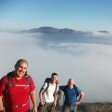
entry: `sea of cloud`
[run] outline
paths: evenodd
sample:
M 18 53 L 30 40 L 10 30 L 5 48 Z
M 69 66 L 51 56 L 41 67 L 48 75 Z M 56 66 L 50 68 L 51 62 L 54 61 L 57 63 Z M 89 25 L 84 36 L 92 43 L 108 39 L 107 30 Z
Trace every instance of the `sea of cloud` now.
M 85 102 L 99 102 L 112 101 L 112 80 L 111 82 L 112 76 L 112 45 L 97 44 L 85 43 L 76 43 L 64 42 L 54 43 L 50 41 L 47 41 L 41 40 L 40 35 L 36 36 L 34 34 L 16 33 L 12 33 L 0 32 L 0 78 L 8 72 L 13 70 L 14 69 L 14 65 L 18 59 L 23 58 L 25 58 L 29 63 L 28 73 L 31 74 L 36 84 L 37 90 L 36 88 L 37 96 L 39 91 L 39 90 L 43 83 L 45 78 L 50 76 L 52 72 L 55 72 L 59 74 L 59 79 L 60 85 L 65 85 L 67 82 L 69 78 L 74 78 L 76 82 L 76 86 L 77 85 L 83 90 L 85 94 L 85 98 L 82 100 Z

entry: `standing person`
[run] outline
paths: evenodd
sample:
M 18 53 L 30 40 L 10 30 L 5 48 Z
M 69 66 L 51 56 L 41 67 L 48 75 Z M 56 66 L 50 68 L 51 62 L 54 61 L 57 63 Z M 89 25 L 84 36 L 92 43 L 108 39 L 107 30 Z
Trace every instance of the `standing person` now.
M 2 110 L 5 110 L 5 112 L 30 112 L 30 101 L 29 97 L 31 98 L 33 105 L 33 112 L 37 112 L 37 107 L 35 91 L 35 86 L 33 81 L 31 77 L 27 73 L 28 63 L 27 61 L 23 59 L 19 59 L 16 63 L 14 69 L 15 67 L 15 70 L 2 77 L 0 81 L 0 112 L 2 112 Z
M 77 112 L 77 105 L 79 105 L 84 95 L 84 94 L 79 88 L 74 85 L 75 83 L 76 82 L 72 79 L 69 79 L 68 82 L 69 83 L 65 86 L 60 86 L 59 89 L 64 92 L 65 100 L 64 98 L 63 112 Z
M 40 100 L 40 104 L 41 108 L 40 106 L 40 112 L 56 112 L 56 108 L 55 110 L 57 100 L 57 96 L 58 88 L 59 88 L 57 83 L 58 75 L 56 73 L 52 73 L 51 77 L 49 81 L 48 83 L 48 81 L 44 83 L 43 87 L 41 89 L 39 94 Z

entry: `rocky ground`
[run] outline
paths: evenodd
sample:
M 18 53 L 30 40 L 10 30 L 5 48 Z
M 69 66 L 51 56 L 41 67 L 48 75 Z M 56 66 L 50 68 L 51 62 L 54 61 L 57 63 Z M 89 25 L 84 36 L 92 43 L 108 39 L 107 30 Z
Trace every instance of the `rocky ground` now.
M 112 103 L 83 103 L 79 105 L 78 108 L 78 112 L 112 112 Z M 61 106 L 59 112 L 61 112 L 61 108 L 62 108 Z

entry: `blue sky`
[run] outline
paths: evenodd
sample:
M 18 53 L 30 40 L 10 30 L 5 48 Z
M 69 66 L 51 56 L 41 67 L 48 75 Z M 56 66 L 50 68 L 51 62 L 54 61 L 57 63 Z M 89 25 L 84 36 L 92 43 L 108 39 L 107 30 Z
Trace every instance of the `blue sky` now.
M 104 30 L 111 31 L 112 29 L 112 24 L 111 19 L 112 21 L 112 15 L 111 10 L 112 12 L 112 6 L 111 8 L 112 1 L 110 0 L 0 0 L 0 29 L 26 29 L 43 26 L 51 26 L 59 28 L 64 28 L 66 27 L 78 30 L 86 30 L 93 31 Z

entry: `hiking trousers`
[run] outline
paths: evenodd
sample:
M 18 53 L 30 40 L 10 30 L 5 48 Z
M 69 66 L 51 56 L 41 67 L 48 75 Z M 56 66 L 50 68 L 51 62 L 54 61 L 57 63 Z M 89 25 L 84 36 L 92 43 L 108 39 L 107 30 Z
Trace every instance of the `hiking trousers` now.
M 77 112 L 77 106 L 74 107 L 66 106 L 64 104 L 62 112 Z
M 40 108 L 40 112 L 56 112 L 56 110 L 54 106 L 53 107 L 53 103 L 46 103 L 45 105 Z

